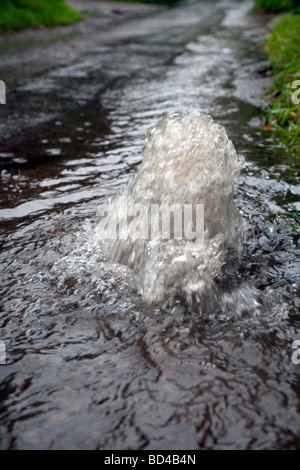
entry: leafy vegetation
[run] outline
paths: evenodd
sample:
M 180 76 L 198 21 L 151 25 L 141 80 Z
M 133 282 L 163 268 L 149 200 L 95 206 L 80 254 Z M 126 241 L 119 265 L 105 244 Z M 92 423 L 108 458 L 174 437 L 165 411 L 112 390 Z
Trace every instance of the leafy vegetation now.
M 270 131 L 290 148 L 294 155 L 294 163 L 291 168 L 297 176 L 299 170 L 300 142 L 300 51 L 299 47 L 300 41 L 300 9 L 299 0 L 256 0 L 254 10 L 275 13 L 289 12 L 281 15 L 272 22 L 272 30 L 266 41 L 265 48 L 270 58 L 272 83 L 271 88 L 268 92 L 269 105 L 264 112 L 266 123 L 263 127 L 265 131 Z M 272 213 L 265 219 L 277 225 L 289 225 L 294 231 L 300 231 L 300 211 L 293 210 L 285 212 Z
M 256 0 L 254 7 L 254 11 L 263 11 L 273 13 L 287 12 L 288 11 L 300 12 L 299 1 L 297 0 Z
M 300 15 L 291 13 L 280 16 L 272 23 L 272 33 L 268 36 L 265 47 L 269 57 L 271 65 L 272 84 L 267 97 L 269 100 L 269 105 L 264 112 L 267 122 L 263 129 L 271 131 L 290 147 L 294 154 L 296 160 L 300 155 L 300 90 L 300 49 Z
M 70 24 L 80 19 L 82 15 L 80 12 L 74 10 L 66 4 L 64 0 L 51 0 L 51 2 L 47 0 L 0 0 L 0 31 L 13 30 L 20 30 L 29 27 L 37 27 L 63 25 Z

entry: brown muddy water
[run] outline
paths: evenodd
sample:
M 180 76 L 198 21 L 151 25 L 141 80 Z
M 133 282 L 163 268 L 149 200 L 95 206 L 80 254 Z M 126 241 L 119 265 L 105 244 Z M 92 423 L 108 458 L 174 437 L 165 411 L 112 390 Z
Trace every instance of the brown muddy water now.
M 259 132 L 259 93 L 265 82 L 255 77 L 258 69 L 266 66 L 259 44 L 265 31 L 265 20 L 249 13 L 250 3 L 229 1 L 188 3 L 165 11 L 154 12 L 124 25 L 111 43 L 90 52 L 71 65 L 57 67 L 31 79 L 18 78 L 7 108 L 1 107 L 2 135 L 0 158 L 1 172 L 1 286 L 0 339 L 6 345 L 6 364 L 0 365 L 0 449 L 300 449 L 300 366 L 292 361 L 292 342 L 300 338 L 299 291 L 299 233 L 283 222 L 276 224 L 266 220 L 268 213 L 299 210 L 299 187 L 292 157 L 283 146 Z M 234 201 L 246 226 L 243 255 L 239 260 L 228 251 L 220 274 L 214 281 L 221 300 L 218 308 L 207 298 L 196 308 L 190 309 L 180 291 L 163 301 L 151 305 L 144 300 L 137 288 L 136 273 L 126 266 L 112 262 L 109 253 L 96 236 L 97 206 L 123 189 L 140 164 L 146 131 L 171 110 L 185 115 L 195 111 L 207 113 L 224 126 L 238 153 L 247 162 L 234 189 Z M 13 131 L 16 126 L 23 129 L 16 138 Z

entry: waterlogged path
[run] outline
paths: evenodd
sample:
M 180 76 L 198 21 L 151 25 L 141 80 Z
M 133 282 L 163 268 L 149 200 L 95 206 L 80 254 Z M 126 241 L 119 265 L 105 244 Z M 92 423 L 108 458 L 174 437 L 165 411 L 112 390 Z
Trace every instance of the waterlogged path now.
M 261 135 L 258 129 L 257 95 L 264 80 L 251 78 L 254 70 L 264 65 L 258 42 L 265 31 L 264 20 L 249 13 L 250 3 L 229 1 L 191 3 L 142 15 L 107 29 L 91 49 L 66 66 L 60 65 L 40 75 L 28 78 L 15 77 L 18 85 L 8 94 L 10 104 L 1 110 L 1 276 L 0 340 L 6 345 L 6 365 L 0 365 L 0 449 L 225 449 L 300 448 L 300 366 L 292 361 L 293 341 L 300 338 L 299 295 L 299 235 L 287 225 L 278 226 L 264 220 L 268 213 L 299 209 L 299 188 L 295 171 L 291 171 L 292 157 L 282 148 Z M 186 114 L 195 110 L 208 113 L 225 127 L 238 152 L 245 157 L 247 164 L 235 189 L 235 202 L 248 228 L 244 254 L 240 263 L 229 257 L 216 283 L 223 300 L 224 309 L 218 316 L 209 303 L 201 309 L 202 315 L 188 309 L 180 295 L 153 307 L 146 304 L 136 290 L 134 273 L 127 267 L 110 262 L 108 254 L 95 236 L 97 206 L 124 186 L 139 164 L 146 131 L 171 110 Z M 12 72 L 3 67 L 12 83 Z

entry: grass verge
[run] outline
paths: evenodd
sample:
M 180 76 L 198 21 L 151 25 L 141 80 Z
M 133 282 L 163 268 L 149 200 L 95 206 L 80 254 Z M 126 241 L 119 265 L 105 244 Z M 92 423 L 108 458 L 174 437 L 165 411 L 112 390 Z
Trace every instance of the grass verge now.
M 265 47 L 271 63 L 271 74 L 272 84 L 267 97 L 269 98 L 269 105 L 264 112 L 267 122 L 263 129 L 273 131 L 274 135 L 280 138 L 291 150 L 295 154 L 295 159 L 299 159 L 300 155 L 300 47 L 300 14 L 287 13 L 280 16 L 272 23 L 272 33 L 268 36 Z
M 18 31 L 30 27 L 41 27 L 63 25 L 71 24 L 79 20 L 83 15 L 79 12 L 74 10 L 66 4 L 64 0 L 51 0 L 51 2 L 47 0 L 0 0 L 0 32 L 11 30 Z
M 274 136 L 278 137 L 290 149 L 293 162 L 290 169 L 295 177 L 299 176 L 300 150 L 300 51 L 299 47 L 300 41 L 300 11 L 299 0 L 256 0 L 254 10 L 272 13 L 286 12 L 275 19 L 272 24 L 272 30 L 266 41 L 265 47 L 271 64 L 271 74 L 272 84 L 268 95 L 269 105 L 264 112 L 266 123 L 262 128 L 267 131 L 272 131 Z M 293 230 L 300 231 L 300 211 L 296 210 L 288 210 L 290 211 L 271 214 L 266 219 L 276 224 L 283 225 L 289 225 Z
M 256 0 L 255 3 L 254 7 L 254 11 L 263 11 L 273 13 L 277 13 L 291 11 L 297 12 L 297 10 L 300 10 L 299 4 L 299 0 Z

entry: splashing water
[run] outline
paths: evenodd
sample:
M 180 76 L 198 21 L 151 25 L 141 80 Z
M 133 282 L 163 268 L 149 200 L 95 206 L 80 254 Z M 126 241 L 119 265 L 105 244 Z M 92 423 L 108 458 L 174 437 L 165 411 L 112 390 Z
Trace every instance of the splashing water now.
M 215 289 L 213 279 L 219 272 L 229 247 L 234 248 L 237 254 L 241 247 L 241 236 L 242 220 L 233 200 L 233 192 L 234 184 L 244 163 L 243 159 L 238 156 L 224 128 L 207 115 L 195 113 L 183 117 L 177 113 L 168 113 L 152 128 L 148 131 L 143 151 L 143 160 L 136 174 L 121 194 L 106 207 L 108 213 L 113 208 L 119 215 L 116 226 L 108 234 L 111 256 L 114 261 L 129 266 L 137 273 L 138 287 L 145 301 L 152 303 L 159 302 L 176 293 L 182 293 L 190 306 L 193 302 L 202 303 L 204 294 L 211 296 Z M 163 229 L 153 236 L 151 211 L 154 206 L 161 209 L 161 219 L 170 214 L 170 237 Z M 184 211 L 187 206 L 192 207 L 191 218 L 189 228 L 194 237 L 186 235 Z M 176 236 L 175 219 L 172 209 L 180 208 L 180 223 L 184 226 L 180 236 Z M 195 207 L 204 206 L 204 227 L 200 224 Z M 146 209 L 146 218 L 129 217 L 128 213 L 141 216 L 142 209 Z M 201 237 L 197 238 L 197 222 L 203 232 Z M 162 208 L 172 208 L 166 213 Z M 126 227 L 126 233 L 121 231 Z

